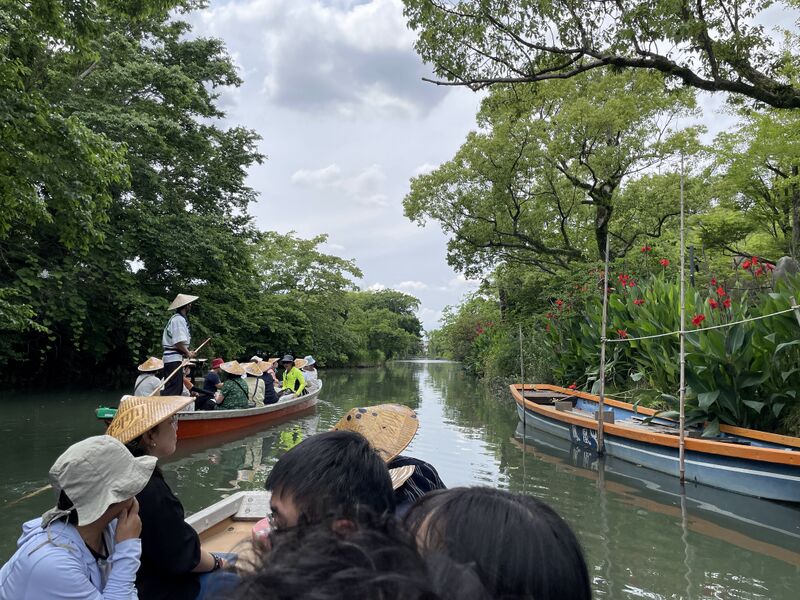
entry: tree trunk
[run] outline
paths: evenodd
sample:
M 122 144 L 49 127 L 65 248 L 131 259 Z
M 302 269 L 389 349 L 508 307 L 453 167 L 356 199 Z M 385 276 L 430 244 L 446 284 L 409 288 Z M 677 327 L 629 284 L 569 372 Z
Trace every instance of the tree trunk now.
M 798 260 L 800 249 L 800 187 L 796 179 L 798 176 L 798 165 L 792 166 L 792 175 L 795 180 L 792 184 L 792 227 L 791 250 L 791 255 L 793 259 Z
M 598 254 L 601 260 L 605 260 L 605 253 L 606 239 L 608 235 L 609 225 L 613 211 L 613 207 L 610 202 L 610 197 L 608 203 L 597 204 L 595 222 L 595 232 Z M 609 249 L 609 255 L 613 257 L 613 253 Z

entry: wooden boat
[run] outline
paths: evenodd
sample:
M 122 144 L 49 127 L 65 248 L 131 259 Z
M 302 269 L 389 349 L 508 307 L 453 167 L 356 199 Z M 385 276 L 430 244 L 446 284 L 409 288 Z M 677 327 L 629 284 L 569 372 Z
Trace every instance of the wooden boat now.
M 266 517 L 269 510 L 269 491 L 242 491 L 234 494 L 186 518 L 186 522 L 196 530 L 204 548 L 212 552 L 233 552 L 239 554 L 240 559 L 250 551 L 251 529 L 256 522 Z
M 685 480 L 755 497 L 796 503 L 800 502 L 800 438 L 723 425 L 717 438 L 700 438 L 700 429 L 688 428 L 685 441 L 686 455 Z M 679 473 L 679 433 L 677 423 L 668 419 L 656 418 L 657 411 L 608 398 L 605 402 L 604 444 L 606 455 L 677 477 Z M 597 414 L 599 398 L 594 395 L 557 386 L 540 384 L 515 384 L 510 387 L 519 415 L 526 425 L 568 440 L 588 450 L 597 451 Z
M 184 439 L 204 437 L 246 428 L 250 428 L 284 418 L 309 409 L 316 405 L 323 386 L 322 380 L 318 380 L 316 388 L 307 394 L 299 396 L 292 395 L 281 397 L 277 403 L 261 407 L 241 409 L 179 412 L 177 416 L 179 423 L 177 433 L 178 440 Z M 97 418 L 109 424 L 115 413 L 116 409 L 98 408 L 95 413 Z

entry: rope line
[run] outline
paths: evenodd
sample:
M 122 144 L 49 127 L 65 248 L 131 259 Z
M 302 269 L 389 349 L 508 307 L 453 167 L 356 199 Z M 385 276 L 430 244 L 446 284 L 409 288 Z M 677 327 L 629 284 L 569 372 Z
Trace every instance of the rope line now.
M 696 333 L 729 327 L 736 325 L 768 318 L 775 316 L 792 312 L 800 309 L 800 305 L 792 305 L 790 308 L 765 315 L 743 319 L 738 321 L 695 329 L 688 331 L 682 333 Z M 665 337 L 675 335 L 679 335 L 683 332 L 679 330 L 669 332 L 645 336 L 635 337 L 613 338 L 615 339 L 606 338 L 604 342 L 615 343 L 628 342 Z

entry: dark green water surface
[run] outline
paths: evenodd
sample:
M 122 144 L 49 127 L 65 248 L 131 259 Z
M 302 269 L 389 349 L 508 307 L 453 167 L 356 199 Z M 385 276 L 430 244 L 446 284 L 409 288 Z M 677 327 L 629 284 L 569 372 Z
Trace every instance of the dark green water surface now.
M 325 388 L 318 406 L 310 412 L 260 430 L 203 440 L 179 442 L 178 452 L 164 467 L 167 479 L 190 514 L 236 490 L 260 489 L 274 461 L 300 438 L 328 429 L 351 407 L 392 402 L 406 404 L 418 412 L 421 428 L 406 453 L 433 463 L 448 486 L 486 485 L 532 494 L 551 504 L 575 528 L 586 552 L 597 598 L 763 598 L 796 600 L 800 589 L 800 511 L 794 508 L 694 486 L 681 493 L 675 481 L 631 465 L 599 461 L 556 439 L 528 430 L 525 440 L 508 392 L 494 397 L 456 364 L 440 362 L 400 362 L 378 369 L 322 372 Z M 98 404 L 115 404 L 121 392 L 40 393 L 6 394 L 0 399 L 0 563 L 12 555 L 22 522 L 44 512 L 54 502 L 50 491 L 10 505 L 22 496 L 45 485 L 48 467 L 70 443 L 103 430 L 91 413 Z

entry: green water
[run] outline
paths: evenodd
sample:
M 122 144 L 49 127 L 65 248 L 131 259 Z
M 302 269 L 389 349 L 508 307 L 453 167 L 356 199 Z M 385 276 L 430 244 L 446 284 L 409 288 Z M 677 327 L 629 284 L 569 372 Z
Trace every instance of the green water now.
M 532 494 L 551 504 L 575 528 L 586 552 L 597 597 L 624 598 L 797 598 L 797 585 L 800 580 L 800 510 L 704 488 L 690 488 L 682 497 L 675 482 L 630 465 L 604 464 L 560 441 L 530 431 L 523 445 L 516 414 L 508 393 L 493 397 L 454 363 L 394 363 L 385 368 L 324 372 L 325 390 L 318 406 L 310 412 L 260 430 L 223 439 L 180 442 L 178 453 L 165 467 L 166 477 L 190 513 L 238 489 L 259 489 L 276 458 L 297 439 L 330 428 L 350 407 L 396 401 L 413 407 L 419 414 L 421 427 L 407 453 L 433 463 L 447 485 L 488 485 Z M 0 426 L 0 562 L 12 554 L 22 521 L 44 512 L 53 502 L 49 491 L 9 507 L 12 501 L 44 485 L 48 466 L 69 443 L 103 430 L 90 413 L 98 404 L 115 402 L 119 393 L 5 394 L 0 400 L 3 417 Z

